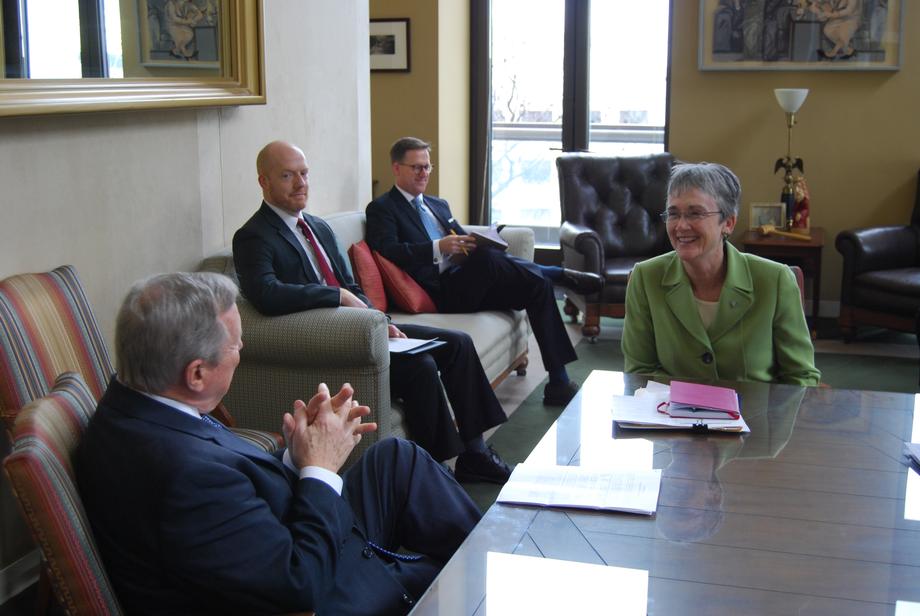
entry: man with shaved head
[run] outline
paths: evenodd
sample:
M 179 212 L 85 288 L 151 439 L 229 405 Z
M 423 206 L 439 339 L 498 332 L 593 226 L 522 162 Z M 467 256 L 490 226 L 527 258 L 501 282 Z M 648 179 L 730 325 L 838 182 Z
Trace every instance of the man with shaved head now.
M 233 256 L 243 294 L 262 314 L 277 315 L 318 308 L 347 307 L 361 309 L 375 309 L 353 278 L 343 258 L 333 231 L 322 219 L 306 212 L 309 193 L 309 168 L 303 151 L 291 143 L 276 141 L 265 146 L 257 156 L 258 181 L 262 189 L 263 201 L 259 209 L 233 237 Z M 427 450 L 436 460 L 443 461 L 456 456 L 455 475 L 459 481 L 484 481 L 503 484 L 510 475 L 509 467 L 483 438 L 483 432 L 508 420 L 488 381 L 470 337 L 462 332 L 417 325 L 398 325 L 389 323 L 389 336 L 443 340 L 444 345 L 420 354 L 395 354 L 391 355 L 390 380 L 392 396 L 403 400 L 409 436 Z

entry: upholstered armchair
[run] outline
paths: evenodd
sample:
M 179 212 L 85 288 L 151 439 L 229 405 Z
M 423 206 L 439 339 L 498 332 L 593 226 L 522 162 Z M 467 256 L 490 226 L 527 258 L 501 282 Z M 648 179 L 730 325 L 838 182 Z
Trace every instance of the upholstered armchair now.
M 563 265 L 568 268 L 598 274 L 605 279 L 605 285 L 599 293 L 584 296 L 567 291 L 565 312 L 575 320 L 580 312 L 584 314 L 583 334 L 593 340 L 599 335 L 601 316 L 623 317 L 625 313 L 625 296 L 627 279 L 636 263 L 670 250 L 665 225 L 658 215 L 666 208 L 667 186 L 675 159 L 670 153 L 636 157 L 603 157 L 581 154 L 567 154 L 557 158 L 562 219 L 560 237 Z
M 59 605 L 69 615 L 120 615 L 122 611 L 106 572 L 76 485 L 72 463 L 72 457 L 96 407 L 95 395 L 77 372 L 67 372 L 58 377 L 47 395 L 30 402 L 18 415 L 13 434 L 13 450 L 3 463 L 11 485 L 31 533 L 41 551 L 43 565 L 39 599 L 40 613 L 47 607 L 50 598 L 45 594 L 50 586 Z
M 59 607 L 69 616 L 120 616 L 123 612 L 105 568 L 77 487 L 72 460 L 96 407 L 95 395 L 77 372 L 67 372 L 58 376 L 47 394 L 27 404 L 17 415 L 13 430 L 13 448 L 3 465 L 30 531 L 41 552 L 43 564 L 37 613 L 58 613 L 50 609 L 50 596 L 45 595 L 50 587 Z M 313 616 L 311 612 L 290 616 Z
M 920 332 L 920 229 L 920 174 L 919 172 L 916 200 L 909 224 L 841 231 L 837 236 L 835 246 L 843 257 L 843 267 L 839 323 L 845 339 L 851 339 L 859 326 L 869 325 L 907 332 Z
M 101 397 L 114 373 L 114 368 L 90 305 L 76 271 L 71 265 L 63 265 L 49 272 L 21 274 L 0 281 L 0 417 L 9 431 L 12 427 L 19 410 L 28 403 L 47 394 L 59 374 L 70 371 L 79 373 L 96 401 Z M 284 444 L 280 434 L 252 429 L 235 428 L 234 419 L 221 404 L 211 415 L 231 427 L 241 437 L 271 453 Z M 280 420 L 274 430 L 280 428 Z

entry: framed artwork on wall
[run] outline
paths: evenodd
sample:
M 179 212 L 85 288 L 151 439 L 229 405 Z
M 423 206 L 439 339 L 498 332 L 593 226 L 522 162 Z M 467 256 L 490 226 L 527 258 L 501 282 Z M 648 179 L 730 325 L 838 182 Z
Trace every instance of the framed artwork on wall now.
M 767 0 L 759 2 L 736 0 L 700 0 L 699 47 L 699 70 L 822 70 L 831 71 L 880 70 L 899 70 L 901 57 L 903 0 Z
M 410 72 L 410 55 L 409 18 L 395 18 L 393 19 L 371 19 L 369 29 L 370 71 Z
M 220 4 L 218 0 L 138 0 L 138 39 L 140 46 L 140 62 L 142 66 L 155 67 L 220 69 L 220 51 L 221 33 Z

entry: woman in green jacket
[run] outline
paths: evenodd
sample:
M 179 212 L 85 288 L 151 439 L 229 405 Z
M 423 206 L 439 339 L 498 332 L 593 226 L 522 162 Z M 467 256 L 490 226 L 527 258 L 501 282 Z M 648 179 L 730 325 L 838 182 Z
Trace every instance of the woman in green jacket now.
M 626 313 L 622 343 L 626 371 L 698 380 L 738 380 L 776 382 L 812 386 L 819 384 L 820 374 L 814 364 L 814 351 L 802 307 L 800 292 L 792 272 L 787 266 L 736 250 L 727 240 L 736 224 L 741 192 L 739 179 L 727 168 L 716 163 L 675 165 L 669 182 L 667 210 L 662 214 L 674 251 L 639 263 L 632 272 L 626 292 Z

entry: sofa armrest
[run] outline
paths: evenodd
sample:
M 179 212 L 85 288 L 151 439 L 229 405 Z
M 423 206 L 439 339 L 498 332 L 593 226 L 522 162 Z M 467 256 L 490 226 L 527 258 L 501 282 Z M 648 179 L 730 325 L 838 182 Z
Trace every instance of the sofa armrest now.
M 918 230 L 911 226 L 901 225 L 897 226 L 876 227 L 842 231 L 838 235 L 835 242 L 836 249 L 843 255 L 845 267 L 854 276 L 863 272 L 916 266 L 918 262 Z
M 380 311 L 346 307 L 317 309 L 278 316 L 261 315 L 248 301 L 242 300 L 239 305 L 243 329 L 244 346 L 240 356 L 246 361 L 276 363 L 282 362 L 291 366 L 307 369 L 320 367 L 336 368 L 358 366 L 381 365 L 387 368 L 389 363 L 387 319 Z
M 565 221 L 560 228 L 560 243 L 563 253 L 563 264 L 569 268 L 596 274 L 603 276 L 604 249 L 598 233 L 589 227 Z
M 378 422 L 378 430 L 364 436 L 349 459 L 349 464 L 373 443 L 389 436 L 403 436 L 402 420 L 391 404 L 389 382 L 388 324 L 385 315 L 379 311 L 350 308 L 331 308 L 310 310 L 281 316 L 263 316 L 243 297 L 238 303 L 241 316 L 244 343 L 240 362 L 225 401 L 240 428 L 280 431 L 282 414 L 291 409 L 294 399 L 308 400 L 315 392 L 319 383 L 325 382 L 333 394 L 346 381 L 355 389 L 355 399 L 371 408 L 371 416 L 366 420 Z
M 505 226 L 499 234 L 508 244 L 508 253 L 514 256 L 528 260 L 533 262 L 535 249 L 535 242 L 534 233 L 532 229 L 528 227 L 519 227 Z M 488 226 L 468 225 L 464 227 L 467 232 L 478 231 L 482 232 L 488 229 Z

